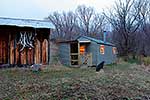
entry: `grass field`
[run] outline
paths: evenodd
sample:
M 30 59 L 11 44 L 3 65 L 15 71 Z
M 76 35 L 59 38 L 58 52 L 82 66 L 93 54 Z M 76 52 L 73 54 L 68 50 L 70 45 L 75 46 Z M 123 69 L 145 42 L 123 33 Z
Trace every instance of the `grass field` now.
M 104 66 L 104 70 L 98 73 L 95 72 L 95 68 L 71 68 L 59 66 L 55 67 L 48 66 L 47 68 L 40 72 L 34 72 L 28 69 L 17 68 L 7 69 L 1 69 L 0 72 L 0 100 L 150 100 L 150 73 L 140 66 L 135 64 L 124 63 L 120 63 L 122 64 L 114 65 Z

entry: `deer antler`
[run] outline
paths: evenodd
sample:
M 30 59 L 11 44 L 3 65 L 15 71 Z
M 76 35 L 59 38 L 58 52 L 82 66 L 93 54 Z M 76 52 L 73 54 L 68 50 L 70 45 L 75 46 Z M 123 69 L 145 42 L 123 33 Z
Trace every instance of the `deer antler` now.
M 20 38 L 18 42 L 18 43 L 22 45 L 22 49 L 21 47 L 20 52 L 26 47 L 30 47 L 34 48 L 33 44 L 34 38 L 36 35 L 34 34 L 33 36 L 33 33 L 25 33 L 27 32 L 23 33 L 20 32 Z

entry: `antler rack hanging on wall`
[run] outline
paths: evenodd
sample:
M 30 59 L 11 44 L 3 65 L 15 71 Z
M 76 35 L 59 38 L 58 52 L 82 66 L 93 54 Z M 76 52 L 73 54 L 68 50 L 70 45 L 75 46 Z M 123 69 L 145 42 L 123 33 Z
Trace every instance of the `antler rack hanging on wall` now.
M 29 32 L 31 33 L 24 32 L 20 32 L 20 36 L 19 39 L 18 44 L 22 45 L 21 46 L 20 52 L 24 50 L 24 48 L 34 48 L 34 44 L 33 46 L 35 38 L 37 34 L 35 33 Z

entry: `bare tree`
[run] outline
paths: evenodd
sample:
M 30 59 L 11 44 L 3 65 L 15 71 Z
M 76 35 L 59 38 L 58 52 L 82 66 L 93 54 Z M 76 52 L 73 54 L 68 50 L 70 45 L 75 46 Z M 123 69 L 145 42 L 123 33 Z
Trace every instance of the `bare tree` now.
M 144 5 L 143 0 L 129 0 L 121 1 L 123 0 L 118 0 L 115 4 L 114 10 L 109 12 L 109 17 L 105 12 L 104 14 L 113 27 L 114 31 L 113 40 L 117 47 L 119 51 L 120 55 L 122 55 L 126 57 L 127 58 L 129 53 L 134 53 L 135 41 L 135 37 L 136 33 L 140 26 L 143 20 L 143 17 L 141 15 L 142 8 Z
M 137 54 L 138 54 L 142 55 L 141 54 L 145 56 L 150 55 L 149 48 L 150 50 L 150 43 L 149 45 L 150 41 L 150 19 L 149 21 L 150 13 L 150 1 L 148 0 L 143 0 L 143 4 L 144 6 L 142 7 L 141 14 L 142 18 L 143 16 L 143 21 L 141 26 L 139 30 L 137 35 L 136 36 L 136 41 L 137 45 L 136 43 L 137 50 Z
M 53 13 L 49 15 L 46 19 L 50 20 L 54 25 L 55 27 L 55 32 L 54 32 L 56 37 L 60 38 L 61 36 L 62 38 L 62 33 L 61 35 L 62 30 L 61 19 L 61 15 L 57 12 L 53 12 Z M 56 35 L 56 33 L 57 33 L 57 34 Z
M 62 15 L 62 19 L 61 19 L 63 23 L 62 22 L 63 29 L 64 30 L 62 30 L 65 35 L 65 36 L 67 39 L 71 39 L 72 40 L 74 35 L 79 34 L 75 32 L 77 31 L 75 30 L 77 25 L 77 19 L 76 15 L 72 12 L 67 12 L 69 13 L 63 13 Z
M 95 12 L 94 8 L 90 7 L 86 7 L 85 5 L 82 5 L 78 6 L 76 10 L 76 14 L 78 17 L 78 24 L 80 28 L 80 33 L 86 35 L 94 37 L 97 37 L 98 33 L 100 35 L 103 31 L 104 30 L 105 22 L 105 18 L 102 14 L 98 13 Z
M 90 32 L 90 24 L 95 12 L 94 13 L 94 9 L 91 7 L 87 7 L 84 5 L 80 5 L 82 6 L 78 6 L 76 10 L 76 14 L 78 17 L 79 21 L 79 25 L 82 31 L 81 30 L 82 34 L 84 31 L 84 34 L 88 35 Z
M 76 13 L 72 12 L 65 12 L 61 13 L 55 12 L 49 15 L 47 19 L 51 21 L 55 26 L 56 29 L 53 35 L 52 35 L 55 39 L 57 36 L 57 39 L 67 39 L 71 40 L 75 37 L 80 34 L 84 35 L 88 35 L 91 36 L 96 37 L 102 33 L 105 25 L 105 19 L 103 15 L 101 14 L 95 13 L 94 8 L 90 7 L 87 7 L 83 5 L 79 6 L 78 6 L 76 10 Z
M 91 35 L 93 35 L 97 36 L 98 32 L 100 34 L 101 32 L 102 34 L 105 28 L 105 23 L 106 25 L 105 21 L 105 17 L 103 15 L 99 14 L 95 14 L 92 20 L 92 22 L 90 26 L 90 31 Z
M 67 13 L 63 12 L 63 13 L 54 12 L 54 13 L 49 15 L 47 19 L 51 21 L 55 26 L 56 30 L 53 35 L 58 38 L 61 39 L 72 39 L 73 35 L 76 33 L 75 30 L 76 25 L 77 21 L 77 18 L 73 12 L 69 12 Z

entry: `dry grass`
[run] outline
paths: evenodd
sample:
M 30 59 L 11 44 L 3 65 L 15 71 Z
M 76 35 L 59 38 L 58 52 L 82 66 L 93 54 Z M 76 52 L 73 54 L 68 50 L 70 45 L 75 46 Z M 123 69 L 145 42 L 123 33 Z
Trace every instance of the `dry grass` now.
M 39 72 L 32 72 L 31 70 L 25 69 L 20 69 L 16 68 L 10 69 L 6 69 L 0 70 L 0 100 L 150 100 L 150 73 L 143 69 L 144 68 L 135 64 L 129 64 L 124 62 L 117 65 L 113 65 L 105 66 L 103 71 L 99 73 L 95 73 L 95 68 L 83 68 L 85 69 L 77 68 L 71 68 L 60 66 L 50 66 L 46 67 L 43 71 Z

